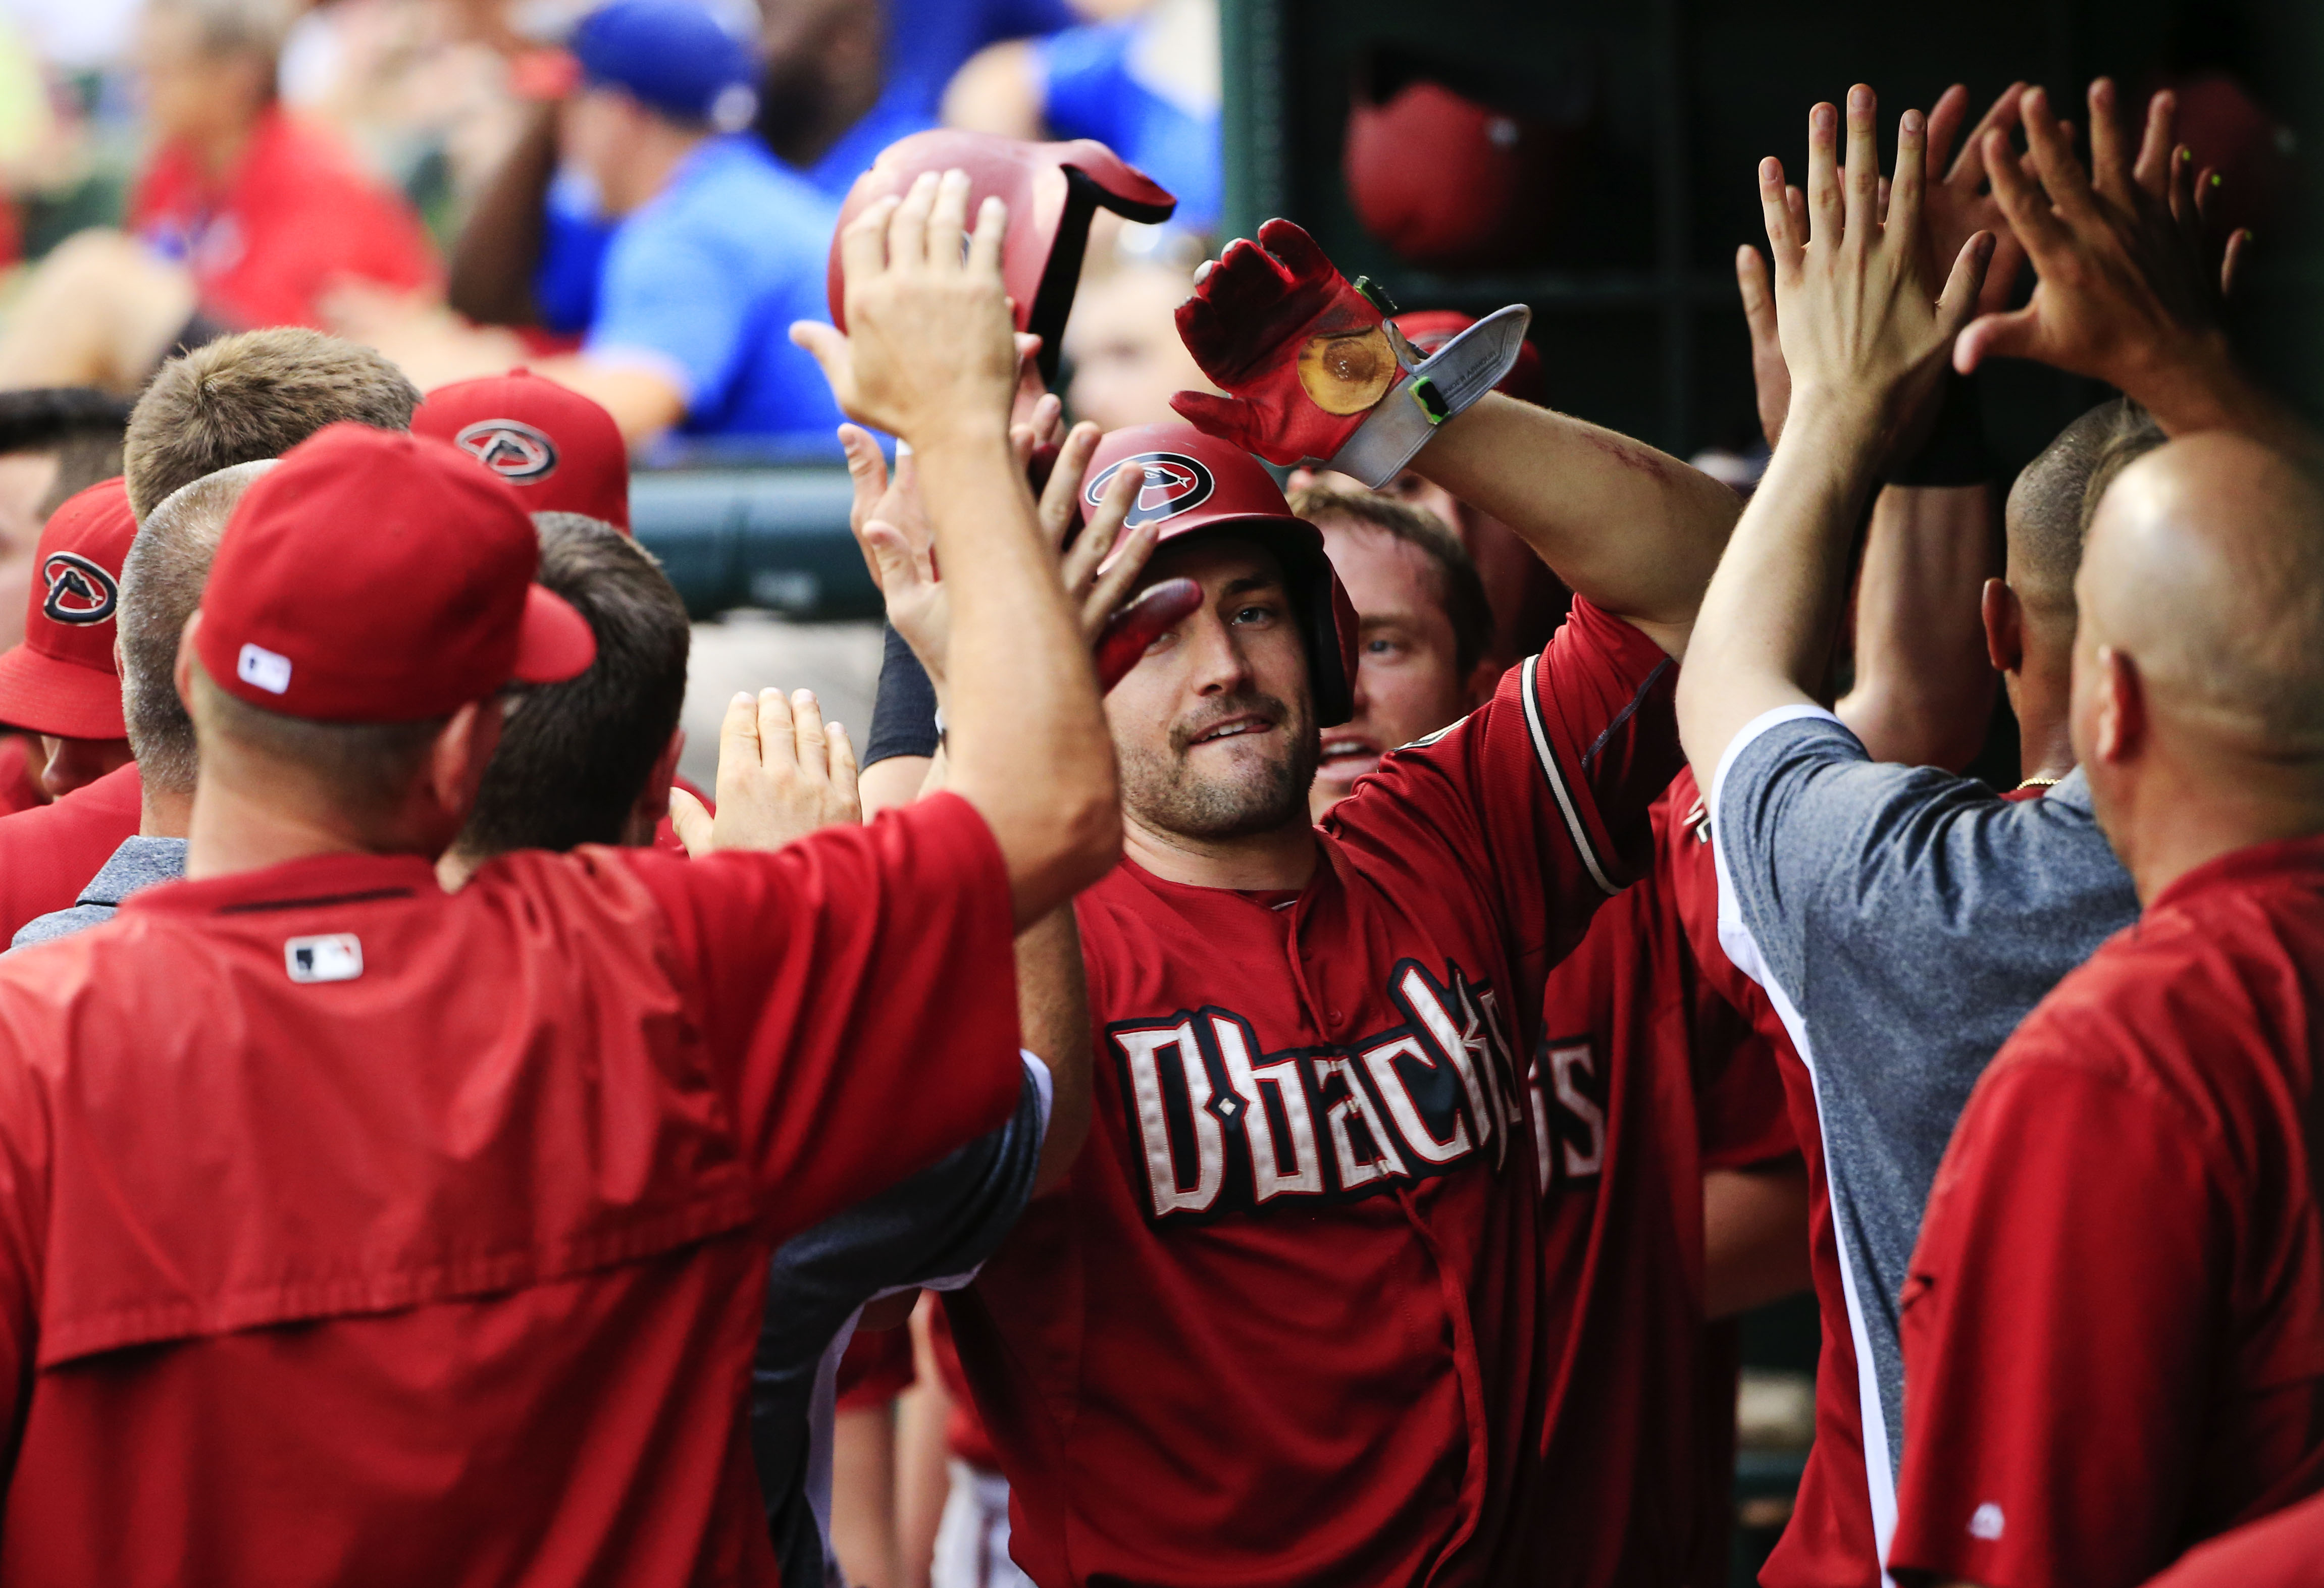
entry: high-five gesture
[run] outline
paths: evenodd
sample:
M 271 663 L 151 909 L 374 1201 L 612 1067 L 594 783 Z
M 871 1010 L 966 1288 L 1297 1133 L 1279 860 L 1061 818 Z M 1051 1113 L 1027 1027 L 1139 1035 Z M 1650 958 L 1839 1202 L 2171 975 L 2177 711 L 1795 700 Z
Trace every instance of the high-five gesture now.
M 791 327 L 791 339 L 817 359 L 843 410 L 858 422 L 923 444 L 926 431 L 953 423 L 1004 426 L 1019 381 L 1019 357 L 999 263 L 1008 217 L 999 199 L 985 199 L 971 235 L 965 235 L 970 180 L 961 170 L 938 177 L 924 174 L 901 198 L 884 198 L 865 208 L 841 237 L 848 333 L 818 322 L 799 321 Z
M 1796 409 L 1817 403 L 1872 407 L 1885 431 L 1941 375 L 1945 352 L 1973 313 L 1995 240 L 1990 233 L 1972 234 L 1950 261 L 1933 264 L 1923 216 L 1928 123 L 1917 110 L 1904 113 L 1886 220 L 1881 219 L 1873 92 L 1859 85 L 1848 96 L 1846 166 L 1837 160 L 1838 114 L 1823 104 L 1812 112 L 1804 232 L 1786 196 L 1782 164 L 1772 157 L 1760 164 L 1760 197 L 1773 258 L 1778 332 Z

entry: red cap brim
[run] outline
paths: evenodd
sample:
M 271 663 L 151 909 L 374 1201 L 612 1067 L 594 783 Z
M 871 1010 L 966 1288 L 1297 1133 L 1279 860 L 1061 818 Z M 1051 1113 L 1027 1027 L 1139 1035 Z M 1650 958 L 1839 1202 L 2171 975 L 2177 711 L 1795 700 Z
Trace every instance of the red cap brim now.
M 529 587 L 517 653 L 511 670 L 514 681 L 535 684 L 559 683 L 578 675 L 592 665 L 596 652 L 595 638 L 586 620 L 567 601 L 538 583 Z
M 106 740 L 125 738 L 120 679 L 112 672 L 60 660 L 21 644 L 0 655 L 0 724 L 60 738 Z

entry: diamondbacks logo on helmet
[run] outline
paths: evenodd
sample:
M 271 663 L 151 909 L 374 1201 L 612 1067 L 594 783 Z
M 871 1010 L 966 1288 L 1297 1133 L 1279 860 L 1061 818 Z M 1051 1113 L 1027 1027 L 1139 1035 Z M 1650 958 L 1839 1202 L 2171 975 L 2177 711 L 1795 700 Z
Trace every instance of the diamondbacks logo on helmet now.
M 73 552 L 56 552 L 44 560 L 42 572 L 46 589 L 42 609 L 44 616 L 56 622 L 76 626 L 100 624 L 115 616 L 119 592 L 115 578 L 94 561 Z
M 1125 522 L 1125 528 L 1168 519 L 1198 507 L 1211 497 L 1216 485 L 1211 469 L 1194 457 L 1177 452 L 1147 452 L 1122 459 L 1095 474 L 1084 486 L 1084 504 L 1093 509 L 1102 504 L 1107 486 L 1120 469 L 1137 464 L 1143 469 L 1144 482 Z
M 517 420 L 502 418 L 476 421 L 456 432 L 455 442 L 511 483 L 530 483 L 551 474 L 558 464 L 558 455 L 554 442 L 540 429 Z

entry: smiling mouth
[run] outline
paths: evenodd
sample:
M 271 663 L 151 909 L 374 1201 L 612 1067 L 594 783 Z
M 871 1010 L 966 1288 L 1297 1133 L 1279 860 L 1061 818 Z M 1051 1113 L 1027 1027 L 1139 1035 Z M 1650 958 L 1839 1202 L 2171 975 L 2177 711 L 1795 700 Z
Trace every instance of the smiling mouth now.
M 1217 724 L 1194 736 L 1188 741 L 1189 748 L 1273 730 L 1276 724 L 1259 717 L 1238 717 Z
M 1321 745 L 1319 770 L 1322 774 L 1342 779 L 1350 779 L 1376 768 L 1382 753 L 1380 747 L 1361 738 L 1327 736 Z

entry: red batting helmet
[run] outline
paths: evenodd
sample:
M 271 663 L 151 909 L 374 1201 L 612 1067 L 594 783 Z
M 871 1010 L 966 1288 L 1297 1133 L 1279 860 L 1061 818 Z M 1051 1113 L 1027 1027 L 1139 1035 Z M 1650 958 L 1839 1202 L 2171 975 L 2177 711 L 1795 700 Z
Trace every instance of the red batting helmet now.
M 960 168 L 971 177 L 970 216 L 987 197 L 999 197 L 1009 208 L 1001 268 L 1019 330 L 1041 335 L 1039 367 L 1046 381 L 1055 381 L 1061 335 L 1079 279 L 1091 221 L 1100 207 L 1149 225 L 1170 217 L 1176 198 L 1103 144 L 1092 140 L 1042 143 L 970 132 L 934 130 L 912 134 L 889 146 L 854 183 L 842 207 L 827 263 L 827 297 L 834 325 L 845 329 L 839 235 L 863 208 L 882 197 L 903 194 L 920 175 Z
M 529 511 L 566 510 L 586 514 L 630 532 L 628 453 L 612 414 L 594 399 L 521 367 L 502 375 L 457 381 L 432 389 L 412 416 L 411 432 L 453 443 L 518 490 Z
M 1105 486 L 1123 466 L 1142 468 L 1147 481 L 1127 520 L 1127 528 L 1165 519 L 1157 545 L 1212 532 L 1244 537 L 1268 548 L 1282 565 L 1309 659 L 1311 693 L 1318 726 L 1330 728 L 1353 715 L 1352 683 L 1356 671 L 1357 617 L 1330 562 L 1319 529 L 1292 514 L 1274 478 L 1250 454 L 1187 426 L 1176 423 L 1120 428 L 1104 436 L 1093 455 L 1083 485 L 1083 510 L 1093 513 L 1102 501 Z

